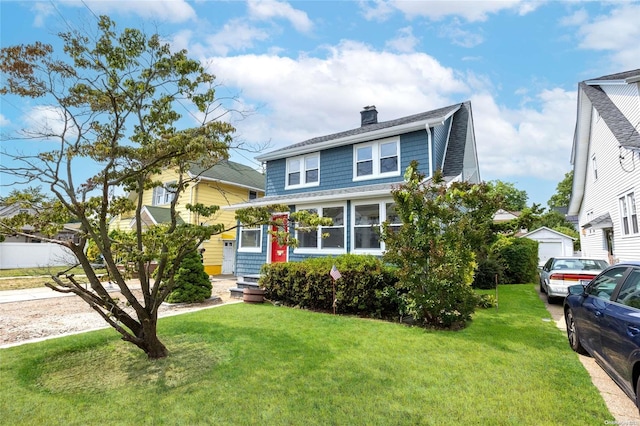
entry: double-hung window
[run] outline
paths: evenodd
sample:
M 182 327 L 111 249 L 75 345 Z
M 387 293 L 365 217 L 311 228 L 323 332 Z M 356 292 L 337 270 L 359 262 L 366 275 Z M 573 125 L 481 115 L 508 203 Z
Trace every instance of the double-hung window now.
M 386 221 L 389 225 L 391 231 L 398 230 L 401 225 L 401 221 L 395 210 L 395 203 L 388 201 L 377 202 L 362 204 L 354 204 L 352 215 L 353 220 L 352 243 L 353 252 L 362 252 L 379 253 L 385 249 L 384 242 L 381 241 L 380 237 L 382 229 L 382 223 Z
M 262 232 L 262 226 L 258 225 L 253 226 L 241 226 L 239 232 L 240 232 L 239 245 L 238 251 L 245 252 L 261 252 Z
M 631 192 L 619 198 L 619 202 L 621 223 L 621 227 L 623 235 L 638 234 L 639 232 L 637 213 L 637 209 L 636 205 L 634 192 Z
M 311 186 L 317 186 L 319 183 L 319 175 L 320 157 L 318 153 L 316 153 L 287 159 L 286 182 L 285 189 Z
M 400 175 L 400 146 L 398 137 L 394 137 L 372 142 L 354 145 L 354 171 L 353 180 L 363 180 Z
M 175 186 L 176 181 L 166 183 L 162 186 L 157 187 L 153 188 L 152 206 L 156 206 L 170 204 L 174 197 L 176 190 Z
M 341 205 L 339 206 L 317 207 L 305 208 L 304 210 L 322 217 L 332 218 L 332 225 L 326 226 L 319 226 L 315 229 L 305 228 L 305 224 L 299 222 L 297 225 L 296 237 L 298 241 L 298 246 L 295 250 L 296 253 L 301 253 L 318 251 L 325 253 L 344 253 L 345 249 L 345 207 Z

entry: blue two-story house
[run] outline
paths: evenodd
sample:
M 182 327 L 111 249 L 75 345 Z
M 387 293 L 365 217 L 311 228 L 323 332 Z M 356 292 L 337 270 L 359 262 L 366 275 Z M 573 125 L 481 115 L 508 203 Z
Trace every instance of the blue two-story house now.
M 259 274 L 261 266 L 266 263 L 300 260 L 310 256 L 338 255 L 348 253 L 381 255 L 386 247 L 376 231 L 384 221 L 401 224 L 394 210 L 394 203 L 390 192 L 393 187 L 402 183 L 404 172 L 412 160 L 418 160 L 421 171 L 429 178 L 435 170 L 441 169 L 447 181 L 462 180 L 476 183 L 480 181 L 472 114 L 470 101 L 430 111 L 379 123 L 375 106 L 365 107 L 361 114 L 361 126 L 351 130 L 314 138 L 258 156 L 257 160 L 266 163 L 266 179 L 265 196 L 232 207 L 236 208 L 282 204 L 289 206 L 291 211 L 310 210 L 321 216 L 333 218 L 333 225 L 310 232 L 298 232 L 298 247 L 283 247 L 269 237 L 267 227 L 241 227 L 237 235 L 236 274 L 239 280 Z M 287 216 L 288 212 L 282 212 L 277 215 Z

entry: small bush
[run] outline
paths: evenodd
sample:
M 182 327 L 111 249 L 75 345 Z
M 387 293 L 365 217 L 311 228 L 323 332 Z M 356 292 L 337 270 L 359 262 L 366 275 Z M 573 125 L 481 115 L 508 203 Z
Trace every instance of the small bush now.
M 192 303 L 201 302 L 211 297 L 212 285 L 202 263 L 201 258 L 198 252 L 194 250 L 183 259 L 179 269 L 175 276 L 175 287 L 165 300 L 170 303 Z
M 488 257 L 478 263 L 477 269 L 475 273 L 474 280 L 472 286 L 478 289 L 492 289 L 496 288 L 496 276 L 499 283 L 503 281 L 503 268 L 500 262 L 496 259 L 492 257 Z
M 477 305 L 479 308 L 486 309 L 494 307 L 497 305 L 497 300 L 495 296 L 494 295 L 486 294 L 481 294 L 483 295 L 479 295 Z
M 527 238 L 506 237 L 502 236 L 492 245 L 492 255 L 498 259 L 504 269 L 503 279 L 505 283 L 509 284 L 518 283 L 532 283 L 537 281 L 538 242 Z
M 335 300 L 337 313 L 369 316 L 379 318 L 395 318 L 403 314 L 403 302 L 402 291 L 396 287 L 397 280 L 391 268 L 383 264 L 380 259 L 373 256 L 363 256 L 347 254 L 336 258 L 330 257 L 311 258 L 298 262 L 277 263 L 264 265 L 259 285 L 266 290 L 266 297 L 271 300 L 280 302 L 285 305 L 329 312 L 333 312 L 334 294 L 334 283 L 329 273 L 334 263 L 342 277 L 335 282 Z

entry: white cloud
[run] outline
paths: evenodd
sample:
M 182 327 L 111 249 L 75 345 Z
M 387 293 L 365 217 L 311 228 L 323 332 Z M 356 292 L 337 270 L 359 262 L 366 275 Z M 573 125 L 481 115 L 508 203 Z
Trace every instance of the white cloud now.
M 459 19 L 454 18 L 451 22 L 441 26 L 439 30 L 439 35 L 442 37 L 449 38 L 452 43 L 467 48 L 474 47 L 482 43 L 485 39 L 480 34 L 462 29 Z
M 399 29 L 396 38 L 393 39 L 386 42 L 387 47 L 398 52 L 405 53 L 409 53 L 414 51 L 419 42 L 419 39 L 413 35 L 412 27 L 409 26 Z
M 10 125 L 10 120 L 4 116 L 4 115 L 0 113 L 0 126 L 1 126 L 5 127 Z
M 542 91 L 535 96 L 538 107 L 511 109 L 498 105 L 492 95 L 486 92 L 471 96 L 479 160 L 483 177 L 491 179 L 507 179 L 519 176 L 531 176 L 541 179 L 559 181 L 570 168 L 569 161 L 575 123 L 576 93 L 556 88 Z
M 317 136 L 354 128 L 360 125 L 359 112 L 364 105 L 377 105 L 380 121 L 388 120 L 449 105 L 468 98 L 470 89 L 450 68 L 444 67 L 432 57 L 423 53 L 399 54 L 376 51 L 361 43 L 345 41 L 338 45 L 327 48 L 328 54 L 323 58 L 304 56 L 295 59 L 270 55 L 250 55 L 211 58 L 210 67 L 223 85 L 241 88 L 242 96 L 266 107 L 261 113 L 237 125 L 245 138 L 256 141 L 273 140 L 275 146 L 282 146 Z
M 64 111 L 61 107 L 45 106 L 35 106 L 28 112 L 22 118 L 27 133 L 32 133 L 35 135 L 61 135 L 66 132 L 67 137 L 77 134 L 77 130 L 71 122 L 65 122 L 65 115 Z M 66 131 L 64 126 L 67 126 Z
M 242 51 L 254 47 L 254 41 L 266 40 L 269 36 L 267 32 L 261 29 L 254 27 L 247 23 L 240 20 L 233 20 L 226 23 L 220 31 L 215 34 L 210 36 L 206 39 L 209 51 L 219 55 L 226 55 L 231 51 Z M 189 52 L 194 51 L 190 47 Z
M 389 3 L 410 18 L 421 16 L 426 17 L 432 20 L 440 20 L 448 16 L 460 17 L 470 22 L 479 21 L 485 21 L 488 17 L 488 15 L 498 13 L 504 10 L 511 10 L 521 15 L 529 13 L 537 8 L 543 2 L 536 2 L 521 0 L 472 1 L 461 1 L 439 0 L 429 2 L 398 0 Z
M 565 19 L 562 23 L 569 25 L 579 25 L 578 36 L 580 40 L 578 45 L 580 49 L 601 51 L 610 53 L 607 62 L 612 72 L 617 72 L 625 70 L 638 68 L 640 64 L 640 24 L 640 5 L 636 3 L 632 4 L 628 3 L 613 8 L 608 15 L 600 15 L 590 20 L 582 11 Z
M 248 0 L 248 6 L 249 14 L 251 18 L 259 20 L 269 20 L 273 18 L 282 18 L 289 21 L 297 31 L 304 32 L 309 32 L 313 27 L 313 23 L 305 12 L 294 8 L 287 2 L 272 0 Z
M 36 2 L 31 5 L 31 10 L 34 14 L 34 20 L 33 25 L 36 27 L 42 27 L 45 25 L 45 21 L 47 17 L 54 14 L 55 10 L 52 4 L 41 2 Z
M 389 1 L 385 0 L 375 0 L 371 1 L 361 0 L 359 2 L 359 6 L 362 12 L 363 17 L 367 20 L 379 21 L 382 22 L 388 19 L 395 11 L 395 9 Z
M 143 0 L 121 1 L 85 0 L 82 2 L 70 2 L 65 4 L 81 7 L 89 7 L 95 14 L 110 14 L 114 13 L 129 14 L 133 14 L 143 18 L 158 19 L 170 22 L 184 22 L 195 19 L 197 16 L 195 11 L 186 0 Z

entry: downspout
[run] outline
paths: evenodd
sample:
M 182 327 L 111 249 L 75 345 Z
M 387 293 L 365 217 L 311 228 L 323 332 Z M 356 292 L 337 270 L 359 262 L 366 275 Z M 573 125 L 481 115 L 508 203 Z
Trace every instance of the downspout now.
M 433 178 L 433 160 L 432 155 L 433 149 L 432 142 L 432 138 L 429 124 L 426 124 L 427 137 L 428 149 L 429 174 L 429 178 Z

